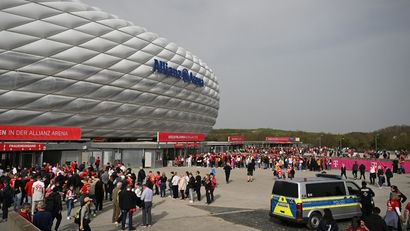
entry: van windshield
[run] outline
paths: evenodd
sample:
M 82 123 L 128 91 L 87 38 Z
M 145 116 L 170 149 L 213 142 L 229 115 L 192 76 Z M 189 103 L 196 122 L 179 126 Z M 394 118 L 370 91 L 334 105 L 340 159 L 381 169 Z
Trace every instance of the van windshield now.
M 298 198 L 298 184 L 284 181 L 276 181 L 273 187 L 272 194 L 283 196 L 287 197 Z

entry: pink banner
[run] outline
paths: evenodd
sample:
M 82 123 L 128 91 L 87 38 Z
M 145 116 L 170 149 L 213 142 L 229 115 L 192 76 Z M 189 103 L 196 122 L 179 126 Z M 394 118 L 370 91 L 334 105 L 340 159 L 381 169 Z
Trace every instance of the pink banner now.
M 353 165 L 356 160 L 359 167 L 362 163 L 366 166 L 366 172 L 368 172 L 369 171 L 371 166 L 374 165 L 379 165 L 389 167 L 393 170 L 392 166 L 392 162 L 390 159 L 389 161 L 383 160 L 376 160 L 356 159 L 352 159 L 336 158 L 332 158 L 332 168 L 335 169 L 340 169 L 343 163 L 344 164 L 346 165 L 347 170 L 351 170 Z M 405 161 L 404 164 L 405 171 L 406 173 L 410 173 L 410 161 Z

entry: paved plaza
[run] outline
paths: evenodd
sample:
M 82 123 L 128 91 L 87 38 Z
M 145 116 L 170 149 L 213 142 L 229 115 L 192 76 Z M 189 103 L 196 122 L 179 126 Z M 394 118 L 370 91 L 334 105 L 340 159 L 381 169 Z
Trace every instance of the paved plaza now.
M 162 198 L 155 196 L 153 210 L 153 226 L 148 228 L 140 227 L 141 223 L 141 211 L 134 216 L 134 224 L 138 230 L 165 230 L 169 231 L 194 230 L 214 231 L 219 230 L 307 230 L 304 225 L 293 224 L 272 219 L 268 216 L 271 192 L 274 178 L 271 170 L 267 170 L 257 169 L 255 173 L 256 181 L 249 183 L 246 180 L 246 169 L 234 169 L 231 174 L 231 182 L 226 185 L 224 171 L 219 167 L 216 176 L 218 180 L 218 185 L 215 191 L 215 202 L 210 205 L 205 205 L 205 195 L 204 188 L 202 188 L 203 195 L 202 202 L 195 201 L 192 205 L 188 200 L 172 199 L 170 197 Z M 120 229 L 111 223 L 112 209 L 111 203 L 107 201 L 104 205 L 104 210 L 98 214 L 96 218 L 92 220 L 91 225 L 92 230 L 101 231 L 112 231 Z M 377 206 L 381 208 L 383 216 L 385 214 L 386 206 L 386 201 L 390 190 L 387 186 L 381 189 L 371 186 L 376 194 L 375 201 Z M 410 175 L 395 175 L 391 182 L 398 186 L 405 195 L 410 196 Z M 182 168 L 162 168 L 158 171 L 165 171 L 169 177 L 171 171 L 183 172 L 188 171 L 200 171 L 202 176 L 210 171 L 210 168 L 198 168 L 194 167 L 190 168 L 180 167 Z M 78 230 L 77 226 L 73 223 L 73 220 L 66 220 L 66 211 L 63 211 L 63 218 L 61 226 L 59 230 Z M 314 176 L 315 172 L 305 171 L 296 171 L 296 177 L 305 177 Z M 344 228 L 348 226 L 349 221 L 339 221 L 339 228 Z M 0 230 L 8 230 L 4 222 L 0 226 Z M 329 172 L 331 173 L 339 174 L 339 170 Z M 351 178 L 351 172 L 347 173 Z M 359 185 L 361 181 L 356 181 Z

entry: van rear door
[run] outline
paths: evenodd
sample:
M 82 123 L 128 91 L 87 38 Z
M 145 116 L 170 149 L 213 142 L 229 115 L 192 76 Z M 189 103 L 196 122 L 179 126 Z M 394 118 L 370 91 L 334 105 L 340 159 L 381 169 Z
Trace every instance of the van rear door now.
M 296 200 L 298 199 L 299 191 L 299 185 L 295 182 L 289 182 L 280 180 L 275 182 L 272 192 L 271 207 L 271 215 L 293 219 L 296 219 L 296 215 L 297 207 Z

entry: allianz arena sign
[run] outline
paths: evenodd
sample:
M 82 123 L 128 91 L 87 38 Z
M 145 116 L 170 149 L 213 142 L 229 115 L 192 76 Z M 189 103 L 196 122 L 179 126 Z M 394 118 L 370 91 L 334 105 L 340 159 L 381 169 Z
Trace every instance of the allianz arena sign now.
M 208 133 L 217 120 L 219 107 L 219 86 L 217 78 L 212 69 L 199 58 L 183 48 L 141 27 L 78 1 L 68 1 L 50 0 L 46 1 L 12 0 L 0 0 L 0 87 L 0 124 L 5 125 L 72 127 L 82 128 L 82 137 L 155 137 L 157 131 L 167 131 L 191 133 Z

